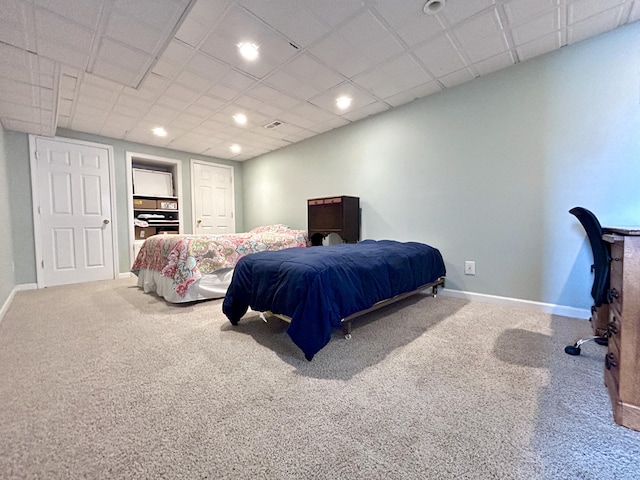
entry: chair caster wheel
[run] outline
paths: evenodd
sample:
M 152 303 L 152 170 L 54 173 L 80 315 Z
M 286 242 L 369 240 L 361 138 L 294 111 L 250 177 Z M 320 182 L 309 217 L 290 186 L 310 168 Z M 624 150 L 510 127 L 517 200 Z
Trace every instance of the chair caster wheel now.
M 344 335 L 344 337 L 346 340 L 350 340 L 352 337 L 353 336 L 349 333 L 348 333 Z
M 607 346 L 608 344 L 608 338 L 606 337 L 598 337 L 594 339 L 595 343 L 599 344 L 597 345 Z
M 580 347 L 578 347 L 574 345 L 569 345 L 564 348 L 565 353 L 566 353 L 573 356 L 577 356 L 580 355 L 581 351 Z

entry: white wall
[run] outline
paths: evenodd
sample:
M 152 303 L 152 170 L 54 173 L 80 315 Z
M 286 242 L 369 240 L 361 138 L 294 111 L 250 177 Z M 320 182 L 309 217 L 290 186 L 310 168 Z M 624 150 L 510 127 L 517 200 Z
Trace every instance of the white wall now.
M 567 211 L 578 204 L 593 210 L 604 224 L 640 224 L 640 77 L 640 24 L 635 24 L 510 68 L 244 163 L 245 229 L 268 223 L 285 223 L 298 228 L 306 227 L 306 198 L 341 194 L 361 197 L 363 238 L 414 240 L 434 245 L 442 251 L 448 270 L 447 288 L 583 308 L 590 307 L 591 253 L 581 226 Z M 463 260 L 477 261 L 477 276 L 463 276 Z
M 5 146 L 5 131 L 0 124 L 0 206 L 0 224 L 3 228 L 0 228 L 0 312 L 10 296 L 15 286 L 15 276 L 13 268 L 13 253 L 12 230 L 10 212 L 8 207 L 10 199 L 9 192 L 9 171 L 7 167 L 7 158 Z

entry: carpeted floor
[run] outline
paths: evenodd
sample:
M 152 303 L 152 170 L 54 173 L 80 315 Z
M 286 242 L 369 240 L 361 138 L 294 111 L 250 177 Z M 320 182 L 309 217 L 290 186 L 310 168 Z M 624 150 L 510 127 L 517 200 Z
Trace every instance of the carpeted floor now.
M 221 300 L 180 306 L 170 305 L 136 288 L 134 278 L 19 292 L 0 325 L 0 478 L 237 479 L 640 479 L 640 434 L 614 424 L 602 372 L 605 348 L 589 343 L 579 358 L 565 355 L 562 347 L 590 331 L 586 321 L 446 297 L 417 296 L 354 321 L 353 339 L 347 341 L 339 334 L 308 363 L 286 334 L 287 324 L 273 317 L 266 324 L 253 312 L 234 328 L 221 313 Z

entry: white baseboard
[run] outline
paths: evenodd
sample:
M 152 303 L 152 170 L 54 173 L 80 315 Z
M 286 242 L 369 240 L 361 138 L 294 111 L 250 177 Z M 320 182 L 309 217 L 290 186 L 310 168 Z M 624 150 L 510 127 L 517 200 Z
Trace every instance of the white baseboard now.
M 122 279 L 129 278 L 135 276 L 132 272 L 126 272 L 122 273 L 119 273 L 118 275 L 118 279 Z
M 37 289 L 37 284 L 24 284 L 16 285 L 12 290 L 8 297 L 0 309 L 0 323 L 2 320 L 6 312 L 11 304 L 14 297 L 17 291 Z
M 481 301 L 489 303 L 535 310 L 539 312 L 575 318 L 589 319 L 591 315 L 590 310 L 573 307 L 545 303 L 499 296 L 462 291 L 447 289 L 438 289 L 438 293 L 447 296 L 475 301 Z

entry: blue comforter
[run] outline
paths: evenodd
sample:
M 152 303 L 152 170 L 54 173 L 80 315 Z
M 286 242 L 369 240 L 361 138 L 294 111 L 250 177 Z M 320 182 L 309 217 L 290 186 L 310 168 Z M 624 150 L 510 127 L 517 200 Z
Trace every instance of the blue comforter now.
M 292 318 L 287 333 L 309 360 L 329 342 L 334 329 L 340 328 L 342 319 L 362 310 L 369 308 L 378 302 L 416 289 L 445 275 L 445 266 L 439 250 L 422 243 L 366 240 L 358 243 L 304 248 L 291 248 L 278 251 L 261 252 L 243 257 L 237 264 L 223 303 L 223 312 L 235 326 L 249 307 L 257 311 L 270 311 Z

